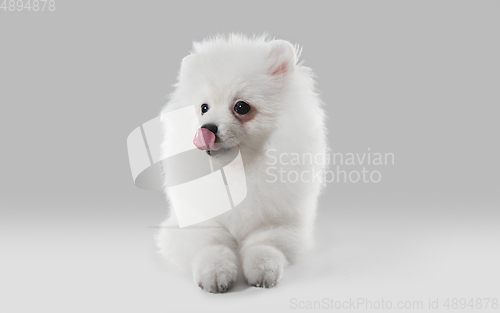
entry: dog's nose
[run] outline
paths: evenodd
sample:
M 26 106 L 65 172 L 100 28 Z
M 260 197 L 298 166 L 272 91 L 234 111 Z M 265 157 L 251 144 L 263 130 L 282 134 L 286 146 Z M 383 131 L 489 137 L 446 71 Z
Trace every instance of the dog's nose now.
M 216 134 L 218 130 L 217 126 L 214 124 L 203 124 L 197 131 L 193 140 L 194 145 L 201 150 L 214 151 L 220 149 L 220 145 L 216 144 L 215 142 L 217 139 Z
M 215 134 L 217 134 L 218 129 L 216 125 L 214 124 L 205 124 L 200 127 L 208 130 Z

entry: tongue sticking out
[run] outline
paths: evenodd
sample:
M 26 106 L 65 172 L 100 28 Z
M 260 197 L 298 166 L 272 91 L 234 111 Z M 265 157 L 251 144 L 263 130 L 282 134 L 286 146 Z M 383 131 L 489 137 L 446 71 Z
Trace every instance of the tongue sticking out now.
M 220 149 L 219 148 L 215 143 L 216 137 L 214 133 L 209 130 L 204 128 L 200 128 L 196 133 L 193 142 L 196 147 L 201 150 L 211 150 L 211 151 Z

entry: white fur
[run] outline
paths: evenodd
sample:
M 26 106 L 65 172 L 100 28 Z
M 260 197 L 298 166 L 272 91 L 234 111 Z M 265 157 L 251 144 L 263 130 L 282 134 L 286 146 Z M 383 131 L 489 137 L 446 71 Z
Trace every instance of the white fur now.
M 227 37 L 216 37 L 194 44 L 194 51 L 183 59 L 176 89 L 164 110 L 168 111 L 191 104 L 209 103 L 211 109 L 199 119 L 201 123 L 214 123 L 218 125 L 223 147 L 229 149 L 237 145 L 241 152 L 245 168 L 248 192 L 245 200 L 235 208 L 213 219 L 222 228 L 188 229 L 161 228 L 157 240 L 160 251 L 172 264 L 193 275 L 195 285 L 211 292 L 225 292 L 235 280 L 239 264 L 249 284 L 261 287 L 274 287 L 281 278 L 285 265 L 298 261 L 313 245 L 313 226 L 318 199 L 322 186 L 321 182 L 271 183 L 272 178 L 266 172 L 269 159 L 266 155 L 267 149 L 275 149 L 274 155 L 297 153 L 325 154 L 327 148 L 324 110 L 315 88 L 312 71 L 298 62 L 300 50 L 283 40 L 270 40 L 265 37 L 249 38 L 238 35 L 231 35 Z M 237 99 L 247 101 L 256 113 L 252 120 L 243 123 L 236 118 L 232 111 Z M 311 171 L 314 165 L 316 171 L 325 169 L 317 164 L 276 164 L 287 171 Z M 176 134 L 164 124 L 166 138 L 162 147 L 163 151 L 169 150 L 168 137 Z M 163 225 L 175 224 L 176 214 L 172 211 Z

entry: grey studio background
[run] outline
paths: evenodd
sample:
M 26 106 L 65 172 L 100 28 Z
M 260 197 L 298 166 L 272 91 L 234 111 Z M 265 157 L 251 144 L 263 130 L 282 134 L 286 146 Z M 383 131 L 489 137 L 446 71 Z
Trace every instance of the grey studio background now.
M 306 306 L 307 301 L 391 301 L 393 309 L 401 300 L 408 311 L 428 311 L 430 302 L 437 301 L 440 311 L 457 311 L 445 306 L 446 300 L 499 298 L 500 231 L 499 196 L 500 119 L 499 85 L 500 26 L 499 1 L 426 1 L 220 2 L 112 1 L 56 1 L 55 12 L 0 11 L 0 312 L 170 312 L 201 309 L 211 312 L 232 311 L 294 311 Z M 317 248 L 306 260 L 287 269 L 278 288 L 266 290 L 251 288 L 240 282 L 228 295 L 210 295 L 195 288 L 191 280 L 164 264 L 156 253 L 153 239 L 157 226 L 168 213 L 162 192 L 142 191 L 132 183 L 125 138 L 135 128 L 158 114 L 172 88 L 181 60 L 191 48 L 191 41 L 219 33 L 261 34 L 266 31 L 272 36 L 303 45 L 302 60 L 317 73 L 318 86 L 328 111 L 329 140 L 334 151 L 395 153 L 395 164 L 370 168 L 382 172 L 381 183 L 329 183 L 320 201 L 317 232 Z M 361 306 L 351 311 L 382 311 Z M 477 306 L 458 311 L 478 311 Z

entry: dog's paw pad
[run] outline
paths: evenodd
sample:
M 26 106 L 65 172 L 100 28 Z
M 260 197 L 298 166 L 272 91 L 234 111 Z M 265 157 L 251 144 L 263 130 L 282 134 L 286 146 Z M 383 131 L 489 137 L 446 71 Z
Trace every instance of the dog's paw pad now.
M 275 248 L 270 246 L 253 246 L 246 249 L 243 254 L 243 271 L 248 283 L 252 286 L 262 288 L 270 288 L 275 287 L 282 277 L 285 266 L 287 262 L 285 257 L 282 252 Z

